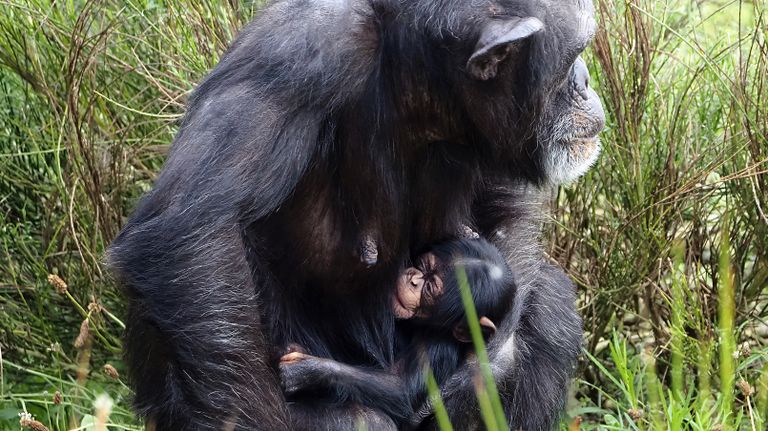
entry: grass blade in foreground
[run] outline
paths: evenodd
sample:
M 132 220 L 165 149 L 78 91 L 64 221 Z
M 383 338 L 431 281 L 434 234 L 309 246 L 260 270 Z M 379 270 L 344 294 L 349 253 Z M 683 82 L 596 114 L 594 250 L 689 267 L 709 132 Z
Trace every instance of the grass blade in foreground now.
M 492 410 L 491 414 L 494 419 L 495 428 L 488 423 L 485 423 L 489 430 L 494 428 L 504 430 L 509 429 L 506 419 L 493 374 L 490 367 L 489 359 L 479 323 L 479 319 L 473 302 L 466 273 L 463 267 L 457 268 L 457 276 L 462 299 L 473 343 L 477 356 L 478 364 L 483 379 L 484 396 L 488 397 L 490 406 Z M 483 403 L 480 403 L 481 412 L 486 418 L 484 410 Z M 481 394 L 483 391 L 478 392 L 478 401 L 482 401 Z

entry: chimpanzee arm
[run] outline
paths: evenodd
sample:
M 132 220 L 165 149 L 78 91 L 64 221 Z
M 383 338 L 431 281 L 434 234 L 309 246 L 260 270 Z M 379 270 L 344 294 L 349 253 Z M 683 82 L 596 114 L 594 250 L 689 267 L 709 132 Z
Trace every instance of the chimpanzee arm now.
M 245 28 L 218 65 L 191 96 L 186 116 L 164 167 L 151 192 L 144 197 L 107 254 L 108 258 L 130 301 L 126 347 L 137 412 L 158 430 L 289 430 L 286 407 L 274 363 L 268 363 L 272 347 L 262 325 L 264 293 L 279 288 L 263 259 L 245 245 L 244 232 L 274 211 L 290 196 L 318 151 L 333 142 L 334 113 L 356 95 L 369 75 L 371 53 L 359 54 L 359 16 L 344 2 L 320 2 L 309 8 L 304 2 L 287 0 L 268 6 L 250 26 Z
M 256 292 L 236 225 L 213 224 L 204 231 L 205 237 L 189 234 L 203 228 L 178 214 L 156 217 L 137 225 L 129 224 L 113 246 L 112 265 L 117 268 L 129 299 L 128 323 L 125 344 L 131 382 L 135 392 L 134 405 L 138 414 L 147 421 L 148 428 L 161 430 L 268 429 L 288 429 L 287 414 L 275 371 L 266 362 L 268 346 L 260 324 Z M 190 242 L 193 238 L 205 244 L 205 249 Z
M 336 404 L 358 404 L 366 407 L 378 409 L 399 423 L 411 416 L 410 397 L 403 377 L 388 371 L 380 371 L 346 364 L 327 358 L 322 358 L 295 352 L 283 357 L 280 366 L 280 375 L 285 393 L 289 400 L 293 397 L 305 393 L 330 393 Z
M 573 284 L 561 270 L 548 262 L 539 245 L 540 222 L 535 214 L 540 213 L 538 190 L 527 190 L 525 185 L 507 184 L 488 190 L 478 203 L 475 215 L 481 235 L 495 243 L 507 259 L 516 278 L 517 289 L 512 310 L 502 323 L 488 346 L 491 365 L 511 429 L 532 431 L 549 430 L 555 426 L 564 408 L 569 381 L 581 341 L 581 321 L 575 310 L 575 293 Z M 476 364 L 469 363 L 441 388 L 445 404 L 455 429 L 468 430 L 483 429 L 471 378 L 476 372 Z

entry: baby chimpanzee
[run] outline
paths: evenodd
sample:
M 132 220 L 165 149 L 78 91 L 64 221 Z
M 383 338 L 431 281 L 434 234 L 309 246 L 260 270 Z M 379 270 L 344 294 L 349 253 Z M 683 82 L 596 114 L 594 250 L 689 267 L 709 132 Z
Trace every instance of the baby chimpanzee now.
M 304 353 L 299 346 L 288 347 L 292 351 L 281 358 L 281 375 L 285 392 L 289 402 L 315 404 L 319 398 L 340 405 L 356 405 L 378 410 L 386 414 L 400 427 L 408 424 L 414 410 L 423 404 L 427 395 L 424 371 L 427 364 L 431 367 L 438 385 L 446 381 L 464 362 L 473 351 L 465 311 L 461 297 L 457 272 L 461 267 L 465 271 L 481 328 L 487 340 L 495 331 L 494 322 L 501 321 L 511 304 L 514 293 L 514 284 L 511 272 L 497 249 L 483 238 L 471 239 L 459 239 L 436 244 L 420 255 L 415 264 L 402 272 L 392 299 L 392 311 L 397 321 L 396 361 L 389 370 L 376 370 L 344 364 L 330 359 L 311 356 Z M 341 412 L 354 414 L 355 409 L 333 411 L 337 417 Z M 322 413 L 312 415 L 319 422 L 323 423 Z

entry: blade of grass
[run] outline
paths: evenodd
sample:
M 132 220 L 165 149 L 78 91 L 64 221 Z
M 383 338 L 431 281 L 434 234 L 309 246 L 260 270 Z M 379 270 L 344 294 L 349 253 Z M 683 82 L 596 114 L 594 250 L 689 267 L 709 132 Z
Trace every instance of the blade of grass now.
M 479 322 L 479 318 L 474 305 L 465 269 L 460 266 L 456 269 L 461 295 L 470 332 L 484 384 L 486 394 L 489 399 L 489 405 L 492 409 L 491 416 L 495 418 L 494 422 L 496 427 L 503 430 L 509 429 L 504 411 L 490 364 L 488 355 Z M 483 407 L 481 403 L 481 412 Z

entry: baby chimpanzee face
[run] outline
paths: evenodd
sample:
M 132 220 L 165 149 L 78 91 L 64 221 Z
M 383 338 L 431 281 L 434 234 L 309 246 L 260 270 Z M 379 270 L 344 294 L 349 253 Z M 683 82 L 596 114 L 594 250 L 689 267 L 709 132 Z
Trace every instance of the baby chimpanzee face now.
M 440 263 L 435 255 L 431 253 L 427 253 L 421 256 L 415 267 L 410 267 L 404 270 L 399 279 L 396 293 L 393 297 L 393 311 L 397 319 L 409 319 L 415 317 L 422 317 L 423 309 L 433 304 L 436 299 L 443 293 L 444 286 Z
M 458 271 L 462 271 L 473 302 L 483 336 L 490 337 L 496 330 L 494 320 L 502 319 L 509 308 L 514 294 L 514 281 L 506 263 L 496 247 L 484 240 L 479 239 L 459 239 L 436 244 L 420 256 L 414 266 L 403 270 L 399 278 L 396 291 L 392 298 L 392 311 L 397 320 L 414 320 L 417 327 L 430 331 L 434 335 L 452 335 L 458 341 L 465 343 L 471 342 L 470 334 Z

